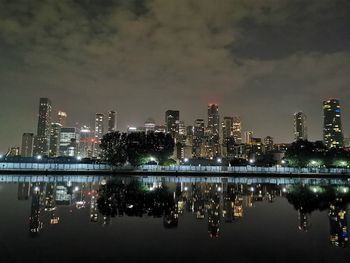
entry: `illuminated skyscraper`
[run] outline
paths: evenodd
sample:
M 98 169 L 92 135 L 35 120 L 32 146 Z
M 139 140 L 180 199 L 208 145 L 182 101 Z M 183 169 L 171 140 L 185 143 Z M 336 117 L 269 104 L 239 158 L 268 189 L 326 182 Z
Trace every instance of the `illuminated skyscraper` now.
M 341 110 L 339 100 L 335 99 L 331 99 L 323 102 L 324 122 L 323 133 L 324 141 L 325 145 L 329 148 L 336 147 L 343 147 L 344 145 L 344 139 L 342 130 L 341 115 Z
M 242 128 L 241 121 L 240 117 L 234 116 L 233 119 L 233 128 L 232 133 L 234 140 L 236 144 L 241 144 L 242 142 Z
M 33 155 L 33 150 L 34 134 L 32 133 L 24 133 L 22 137 L 21 155 L 23 157 L 32 157 Z
M 219 134 L 220 124 L 219 109 L 217 104 L 209 104 L 208 107 L 208 128 L 209 136 L 208 140 L 209 152 L 209 156 L 207 157 L 215 157 L 220 156 L 220 136 Z
M 62 129 L 61 127 L 60 140 L 59 150 L 61 156 L 69 156 L 74 157 L 72 156 L 77 156 L 78 152 L 78 147 L 77 143 L 79 142 L 79 132 L 77 128 L 73 127 L 63 127 Z
M 177 110 L 167 110 L 165 114 L 165 123 L 167 128 L 167 132 L 170 133 L 174 139 L 177 132 L 180 114 L 181 113 Z
M 245 134 L 245 143 L 247 144 L 251 144 L 253 135 L 253 132 L 251 131 L 246 131 Z
M 203 119 L 197 119 L 195 122 L 194 126 L 193 135 L 193 153 L 194 157 L 201 157 L 201 148 L 204 141 L 205 131 L 205 123 Z
M 224 117 L 222 123 L 222 139 L 223 141 L 228 138 L 232 136 L 233 136 L 233 117 Z
M 294 113 L 294 139 L 295 141 L 302 140 L 307 140 L 307 134 L 306 119 L 306 115 L 302 112 L 298 112 Z
M 62 125 L 59 123 L 53 123 L 51 124 L 50 135 L 50 156 L 55 157 L 59 156 L 60 138 L 61 131 Z
M 113 132 L 117 130 L 117 113 L 114 111 L 109 111 L 108 114 L 108 132 Z
M 34 154 L 37 155 L 48 155 L 49 151 L 50 128 L 51 124 L 51 109 L 52 111 L 51 101 L 47 98 L 40 98 L 39 111 L 38 125 L 37 130 L 37 136 L 35 137 L 34 148 Z
M 93 155 L 93 147 L 95 142 L 95 138 L 94 133 L 88 126 L 83 126 L 80 130 L 80 139 L 79 148 L 80 156 L 84 158 L 91 158 Z
M 100 148 L 99 146 L 103 137 L 104 133 L 104 121 L 105 117 L 104 114 L 100 113 L 96 113 L 95 120 L 95 143 L 94 147 L 93 156 L 99 156 L 100 152 Z
M 67 113 L 62 111 L 58 111 L 58 117 L 57 115 L 58 119 L 57 121 L 60 125 L 61 124 L 62 127 L 66 127 L 67 125 Z

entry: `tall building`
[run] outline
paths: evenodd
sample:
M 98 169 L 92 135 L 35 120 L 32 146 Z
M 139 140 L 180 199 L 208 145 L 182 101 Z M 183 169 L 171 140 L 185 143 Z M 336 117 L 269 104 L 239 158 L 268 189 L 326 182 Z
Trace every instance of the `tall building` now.
M 149 118 L 145 121 L 144 126 L 144 130 L 146 133 L 153 132 L 155 131 L 155 127 L 156 127 L 155 121 L 151 118 Z
M 223 142 L 228 138 L 232 136 L 233 136 L 233 117 L 224 117 L 222 123 L 222 138 Z
M 205 123 L 203 119 L 197 119 L 195 122 L 193 130 L 193 153 L 194 157 L 201 157 L 201 149 L 204 142 L 205 136 Z
M 21 154 L 22 157 L 32 157 L 33 155 L 33 150 L 34 134 L 32 133 L 24 133 L 22 136 Z
M 79 148 L 80 156 L 84 158 L 89 158 L 93 157 L 93 148 L 95 143 L 95 139 L 94 132 L 87 126 L 83 126 L 80 130 L 80 139 Z
M 234 116 L 233 119 L 233 128 L 232 133 L 234 140 L 236 144 L 241 144 L 242 142 L 242 128 L 241 121 L 240 117 L 236 116 Z
M 271 152 L 273 149 L 274 144 L 273 139 L 271 136 L 266 136 L 264 139 L 265 152 Z
M 58 111 L 58 113 L 57 117 L 58 117 L 57 121 L 62 127 L 66 127 L 67 125 L 67 113 L 62 111 Z
M 166 129 L 167 133 L 169 133 L 175 138 L 178 128 L 180 113 L 178 110 L 167 110 L 165 114 L 165 119 Z
M 59 147 L 60 155 L 63 156 L 69 156 L 73 157 L 78 155 L 78 147 L 77 143 L 79 142 L 79 132 L 77 128 L 73 127 L 63 127 L 61 128 L 60 139 L 60 143 Z
M 245 143 L 247 144 L 251 144 L 252 142 L 253 132 L 251 131 L 246 131 L 245 134 Z
M 108 132 L 113 132 L 117 130 L 117 114 L 114 110 L 108 112 Z
M 93 156 L 97 156 L 96 157 L 100 155 L 100 148 L 99 146 L 103 137 L 104 133 L 104 123 L 105 115 L 101 113 L 96 113 L 95 118 L 95 142 L 93 152 Z
M 302 140 L 307 140 L 307 134 L 306 119 L 306 115 L 302 112 L 298 112 L 294 113 L 294 139 L 295 141 Z
M 209 104 L 208 107 L 208 149 L 209 149 L 208 153 L 209 157 L 215 157 L 220 156 L 221 151 L 220 150 L 220 137 L 219 132 L 220 128 L 220 124 L 219 109 L 217 104 Z
M 38 123 L 37 132 L 37 136 L 35 137 L 34 148 L 34 154 L 37 155 L 48 155 L 49 151 L 50 128 L 51 124 L 51 113 L 52 109 L 51 102 L 48 98 L 40 98 L 39 109 Z
M 56 157 L 60 155 L 59 149 L 60 145 L 60 138 L 61 130 L 62 126 L 61 123 L 53 123 L 51 124 L 50 135 L 50 151 L 49 155 L 52 157 Z
M 325 145 L 329 148 L 336 147 L 344 147 L 344 138 L 342 130 L 341 115 L 341 110 L 339 100 L 335 99 L 331 99 L 323 102 L 324 121 L 323 134 L 324 141 Z

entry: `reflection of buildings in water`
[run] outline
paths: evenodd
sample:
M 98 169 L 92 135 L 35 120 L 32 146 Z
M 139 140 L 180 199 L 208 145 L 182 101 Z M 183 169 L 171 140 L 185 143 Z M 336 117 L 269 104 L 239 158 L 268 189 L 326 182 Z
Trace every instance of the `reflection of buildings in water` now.
M 97 199 L 95 195 L 93 195 L 91 196 L 90 207 L 90 222 L 98 222 L 98 214 Z
M 307 232 L 310 228 L 309 215 L 306 213 L 301 209 L 299 209 L 298 212 L 298 218 L 299 224 L 298 228 L 299 230 Z
M 239 218 L 243 217 L 243 197 L 239 195 L 237 195 L 235 199 L 234 206 L 234 216 L 235 218 Z
M 59 205 L 70 205 L 71 203 L 72 197 L 70 193 L 69 195 L 69 190 L 67 186 L 61 184 L 56 186 L 56 204 Z
M 30 195 L 30 183 L 18 183 L 18 191 L 17 196 L 18 194 L 18 200 L 28 200 Z
M 29 224 L 30 234 L 35 237 L 39 233 L 43 226 L 43 224 L 41 220 L 41 197 L 40 186 L 38 185 L 34 185 L 36 186 L 33 186 L 32 194 L 31 207 L 31 211 L 30 215 Z
M 234 202 L 236 197 L 235 190 L 234 186 L 231 184 L 223 183 L 222 186 L 222 192 L 223 208 L 222 215 L 226 223 L 230 223 L 233 222 L 234 218 Z
M 346 211 L 346 207 L 344 206 L 338 206 L 335 204 L 331 204 L 329 210 L 330 233 L 330 241 L 334 246 L 341 247 L 346 247 L 348 244 L 348 233 L 347 224 Z
M 46 193 L 44 201 L 44 210 L 47 211 L 52 211 L 56 209 L 55 196 L 55 185 L 51 183 L 50 183 L 46 185 Z
M 109 226 L 110 225 L 112 220 L 111 217 L 112 216 L 104 216 L 103 219 L 103 226 Z
M 209 194 L 208 213 L 208 232 L 210 237 L 217 237 L 219 236 L 220 220 L 220 194 L 221 190 L 219 184 L 215 184 L 210 186 Z

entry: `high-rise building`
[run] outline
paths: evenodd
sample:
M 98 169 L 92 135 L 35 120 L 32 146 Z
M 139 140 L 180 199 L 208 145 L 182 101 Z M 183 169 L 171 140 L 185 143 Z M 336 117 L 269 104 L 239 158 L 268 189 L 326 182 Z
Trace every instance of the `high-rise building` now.
M 240 117 L 236 116 L 234 116 L 233 119 L 233 128 L 232 133 L 234 140 L 236 144 L 241 144 L 242 142 L 242 128 L 241 121 Z
M 21 157 L 32 157 L 33 155 L 33 150 L 34 134 L 32 133 L 24 133 L 22 136 Z
M 274 144 L 273 139 L 271 136 L 266 136 L 264 139 L 265 152 L 271 152 L 273 149 Z
M 224 117 L 222 123 L 222 138 L 223 142 L 228 138 L 232 136 L 233 136 L 233 117 Z
M 193 153 L 194 157 L 201 157 L 201 148 L 204 142 L 205 136 L 205 123 L 203 119 L 196 119 L 195 122 L 193 130 Z
M 104 119 L 105 115 L 101 113 L 96 113 L 95 120 L 95 136 L 98 142 L 99 144 L 104 134 Z
M 342 130 L 341 115 L 341 110 L 339 100 L 335 99 L 330 99 L 323 102 L 324 122 L 323 133 L 324 141 L 325 145 L 329 148 L 336 147 L 344 147 L 344 138 Z
M 95 143 L 95 139 L 94 132 L 87 126 L 83 126 L 80 130 L 80 139 L 79 148 L 80 156 L 84 158 L 89 158 L 93 157 L 93 148 Z
M 170 133 L 174 139 L 178 130 L 178 126 L 180 114 L 181 113 L 177 110 L 167 110 L 165 114 L 165 122 L 167 130 L 167 133 Z
M 40 98 L 39 109 L 38 123 L 37 132 L 37 136 L 35 137 L 34 148 L 34 155 L 48 155 L 49 151 L 50 128 L 51 122 L 51 109 L 52 111 L 51 101 L 47 98 Z
M 61 126 L 62 127 L 66 127 L 67 125 L 67 113 L 62 111 L 58 111 L 58 116 L 56 117 L 58 117 L 57 121 Z
M 246 131 L 245 134 L 245 143 L 247 144 L 251 144 L 253 135 L 253 132 L 251 131 Z
M 117 114 L 114 110 L 108 112 L 108 132 L 113 132 L 117 130 Z
M 15 147 L 11 147 L 9 148 L 7 154 L 6 152 L 6 156 L 11 157 L 20 156 L 20 147 L 14 146 Z
M 50 151 L 49 155 L 52 157 L 56 157 L 60 155 L 60 150 L 59 152 L 60 146 L 60 138 L 61 130 L 62 126 L 61 123 L 53 123 L 51 124 L 50 137 Z
M 150 118 L 149 118 L 145 121 L 144 126 L 144 131 L 147 133 L 156 131 L 155 130 L 156 125 L 154 119 Z
M 298 112 L 294 113 L 294 139 L 295 141 L 302 140 L 307 140 L 307 134 L 306 119 L 306 115 L 302 112 Z
M 62 156 L 77 156 L 78 154 L 78 149 L 77 144 L 79 141 L 79 132 L 77 128 L 73 127 L 63 127 L 61 128 L 60 139 L 60 144 L 59 148 L 61 157 Z
M 219 132 L 220 128 L 220 124 L 219 109 L 217 104 L 209 104 L 208 107 L 208 155 L 210 155 L 206 157 L 215 157 L 220 156 L 220 137 Z

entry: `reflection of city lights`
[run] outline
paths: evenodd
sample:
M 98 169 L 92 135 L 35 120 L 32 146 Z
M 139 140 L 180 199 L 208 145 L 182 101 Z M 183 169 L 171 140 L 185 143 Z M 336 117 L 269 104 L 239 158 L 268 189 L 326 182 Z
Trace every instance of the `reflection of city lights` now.
M 35 192 L 39 192 L 40 189 L 37 185 L 34 189 Z
M 100 184 L 102 185 L 106 185 L 107 183 L 108 182 L 104 179 L 102 180 L 101 180 Z
M 219 186 L 217 190 L 220 192 L 222 190 L 221 186 L 220 188 Z
M 75 192 L 79 191 L 79 187 L 77 185 L 74 189 Z
M 285 187 L 281 190 L 285 193 L 287 192 L 287 189 Z
M 188 191 L 188 187 L 186 185 L 184 188 L 184 191 Z
M 254 187 L 251 187 L 250 190 L 252 192 L 254 192 L 255 188 L 254 190 Z
M 78 161 L 82 160 L 82 158 L 83 157 L 79 156 L 77 158 Z

